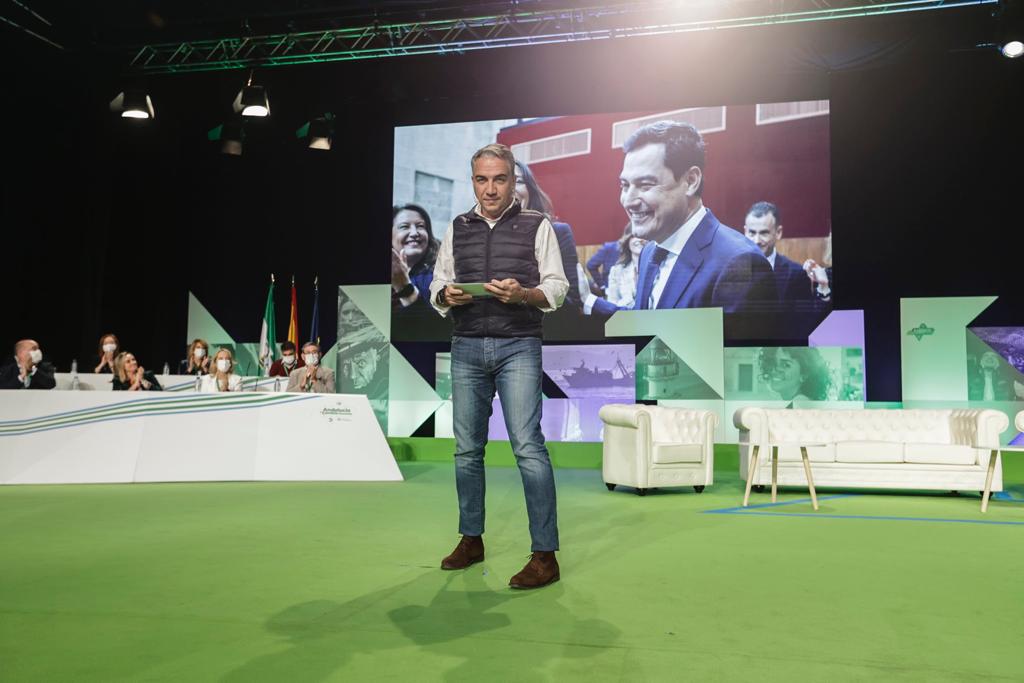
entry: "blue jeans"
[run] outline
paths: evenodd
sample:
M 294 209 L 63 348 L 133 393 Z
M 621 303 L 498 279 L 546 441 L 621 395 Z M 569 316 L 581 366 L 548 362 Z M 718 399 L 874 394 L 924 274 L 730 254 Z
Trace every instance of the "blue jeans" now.
M 558 549 L 556 495 L 552 468 L 540 426 L 542 397 L 541 339 L 532 337 L 513 338 L 457 337 L 452 338 L 451 368 L 454 429 L 456 441 L 455 464 L 460 513 L 459 533 L 477 537 L 484 533 L 484 507 L 485 488 L 484 455 L 495 390 L 500 400 L 511 444 L 523 482 L 533 551 L 553 551 Z

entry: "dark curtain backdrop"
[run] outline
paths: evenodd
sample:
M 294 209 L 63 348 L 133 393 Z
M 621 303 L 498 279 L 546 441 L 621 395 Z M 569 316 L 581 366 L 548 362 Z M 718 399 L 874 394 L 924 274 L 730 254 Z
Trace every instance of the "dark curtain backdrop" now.
M 194 292 L 237 341 L 256 341 L 270 272 L 278 276 L 278 339 L 287 331 L 288 283 L 293 273 L 298 280 L 302 337 L 309 328 L 313 275 L 321 276 L 321 332 L 326 347 L 334 342 L 337 285 L 387 282 L 393 126 L 448 121 L 830 98 L 836 307 L 866 309 L 869 400 L 899 400 L 899 297 L 999 294 L 1000 299 L 978 322 L 989 325 L 1024 325 L 1016 255 L 1022 140 L 1020 125 L 1024 60 L 1008 61 L 994 51 L 969 48 L 992 37 L 988 16 L 981 8 L 880 19 L 474 52 L 463 54 L 271 69 L 257 73 L 271 93 L 273 117 L 250 128 L 243 157 L 223 156 L 205 134 L 230 115 L 230 103 L 246 76 L 240 71 L 154 77 L 145 82 L 157 106 L 157 120 L 148 126 L 127 126 L 107 113 L 107 103 L 124 85 L 121 62 L 96 55 L 61 55 L 14 39 L 3 50 L 34 49 L 36 60 L 5 59 L 4 69 L 13 105 L 7 113 L 2 211 L 4 272 L 0 343 L 5 349 L 22 336 L 35 337 L 63 371 L 74 357 L 90 368 L 99 334 L 111 330 L 154 371 L 184 354 L 188 290 Z M 302 148 L 293 135 L 302 123 L 323 110 L 338 114 L 335 148 L 327 154 Z M 433 377 L 433 347 L 421 353 L 401 346 L 427 377 Z

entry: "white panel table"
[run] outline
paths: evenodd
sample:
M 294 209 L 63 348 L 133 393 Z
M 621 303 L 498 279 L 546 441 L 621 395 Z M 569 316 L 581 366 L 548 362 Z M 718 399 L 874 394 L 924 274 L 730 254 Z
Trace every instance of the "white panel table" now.
M 196 481 L 402 481 L 402 476 L 365 395 L 246 392 L 211 394 L 148 392 L 0 390 L 0 484 L 33 484 Z

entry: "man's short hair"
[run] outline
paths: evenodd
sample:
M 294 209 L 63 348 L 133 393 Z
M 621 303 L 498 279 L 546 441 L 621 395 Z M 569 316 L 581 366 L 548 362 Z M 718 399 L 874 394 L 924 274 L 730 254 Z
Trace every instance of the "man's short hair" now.
M 758 201 L 750 207 L 746 215 L 753 215 L 756 219 L 770 213 L 775 218 L 775 226 L 778 227 L 781 223 L 780 213 L 778 207 L 773 203 L 766 201 Z
M 484 156 L 489 156 L 504 160 L 508 164 L 509 170 L 509 175 L 515 177 L 515 159 L 511 150 L 508 146 L 498 143 L 491 143 L 481 148 L 474 153 L 471 159 L 471 170 L 475 164 L 476 160 Z
M 281 343 L 281 352 L 288 351 L 288 350 L 295 351 L 296 349 L 295 344 L 289 340 L 287 340 Z
M 316 347 L 318 352 L 320 352 L 320 346 L 317 342 L 313 341 L 307 341 L 302 345 L 302 349 L 304 352 L 306 348 L 310 346 L 314 346 Z
M 699 131 L 691 124 L 668 120 L 664 120 L 645 125 L 630 135 L 623 145 L 623 152 L 628 153 L 650 144 L 663 144 L 665 148 L 665 166 L 670 169 L 677 180 L 685 174 L 694 165 L 703 171 L 705 166 L 705 144 Z M 696 196 L 701 196 L 704 184 L 702 175 L 700 186 L 696 190 Z

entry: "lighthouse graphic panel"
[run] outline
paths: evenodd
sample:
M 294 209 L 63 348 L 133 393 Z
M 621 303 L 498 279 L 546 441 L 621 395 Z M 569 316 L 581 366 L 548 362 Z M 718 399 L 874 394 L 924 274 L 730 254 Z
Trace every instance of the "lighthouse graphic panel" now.
M 636 357 L 636 399 L 641 400 L 721 399 L 719 395 L 673 351 L 656 336 Z

